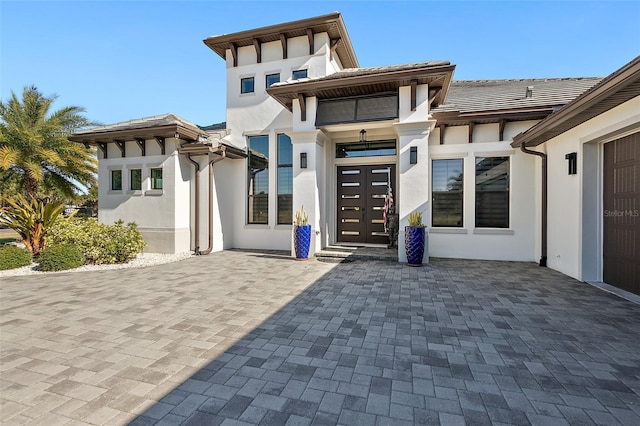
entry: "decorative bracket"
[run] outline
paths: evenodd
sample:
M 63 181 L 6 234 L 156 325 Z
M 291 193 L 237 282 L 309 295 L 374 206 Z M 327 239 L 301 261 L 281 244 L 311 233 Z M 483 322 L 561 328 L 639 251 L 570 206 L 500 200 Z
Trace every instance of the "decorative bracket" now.
M 253 40 L 253 44 L 256 51 L 256 53 L 257 63 L 261 63 L 261 46 L 260 41 L 254 38 Z
M 473 141 L 473 132 L 475 124 L 474 122 L 469 122 L 468 129 L 469 129 L 468 136 L 468 143 L 472 143 Z
M 504 131 L 506 124 L 506 120 L 502 119 L 499 124 L 499 141 L 503 141 L 504 135 Z
M 333 56 L 336 49 L 341 40 L 340 38 L 332 40 L 331 39 L 330 48 L 330 59 L 333 59 Z
M 100 150 L 103 154 L 103 158 L 107 160 L 108 156 L 107 143 L 100 142 L 96 142 L 97 145 Z
M 165 150 L 166 152 L 165 145 L 165 138 L 160 136 L 154 136 L 154 138 L 160 147 L 161 149 L 161 155 L 165 155 Z
M 141 155 L 144 156 L 146 156 L 146 140 L 142 138 L 135 138 L 135 140 L 141 151 Z
M 411 111 L 415 111 L 416 110 L 417 102 L 417 80 L 411 80 L 411 86 L 410 84 L 411 90 Z
M 235 44 L 236 43 L 230 43 L 230 45 L 229 47 L 231 51 L 233 59 L 233 67 L 237 67 L 238 65 L 238 59 L 237 48 Z
M 308 29 L 306 30 L 309 42 L 309 55 L 314 55 L 315 51 L 314 46 L 314 36 L 313 31 L 312 29 Z
M 121 140 L 114 140 L 115 143 L 121 152 L 121 157 L 126 157 L 126 146 L 125 141 Z
M 287 59 L 287 39 L 285 35 L 284 34 L 280 34 L 280 39 L 282 46 L 283 55 L 283 59 Z
M 444 140 L 446 125 L 442 124 L 438 126 L 438 127 L 440 131 L 439 134 L 439 141 L 440 145 L 444 145 Z

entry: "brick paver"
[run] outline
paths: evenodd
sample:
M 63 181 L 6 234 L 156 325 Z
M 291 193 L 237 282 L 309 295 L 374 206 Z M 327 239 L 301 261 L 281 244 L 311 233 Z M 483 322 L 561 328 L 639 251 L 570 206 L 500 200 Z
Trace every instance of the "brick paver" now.
M 5 278 L 0 285 L 0 424 L 332 424 L 364 425 L 439 424 L 575 424 L 640 425 L 640 306 L 533 264 L 434 259 L 429 267 L 417 268 L 377 261 L 332 264 L 315 261 L 299 262 L 273 254 L 230 251 L 144 269 Z

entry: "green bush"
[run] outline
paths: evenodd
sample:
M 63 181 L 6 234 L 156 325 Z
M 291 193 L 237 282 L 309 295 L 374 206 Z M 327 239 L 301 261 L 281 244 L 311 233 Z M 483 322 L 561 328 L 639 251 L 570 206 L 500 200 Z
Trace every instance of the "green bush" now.
M 11 245 L 0 246 L 0 270 L 4 270 L 13 269 L 25 266 L 30 265 L 32 261 L 32 256 L 28 250 Z
M 66 219 L 57 221 L 48 233 L 50 243 L 59 244 L 65 243 L 74 245 L 80 248 L 86 258 L 87 263 L 102 264 L 125 263 L 135 258 L 144 248 L 146 244 L 135 223 L 124 224 L 121 220 L 112 225 L 101 224 L 94 218 L 81 218 L 71 217 Z
M 39 266 L 42 271 L 61 271 L 76 268 L 85 264 L 85 257 L 81 249 L 77 246 L 70 244 L 54 244 L 46 247 L 41 253 L 38 259 Z

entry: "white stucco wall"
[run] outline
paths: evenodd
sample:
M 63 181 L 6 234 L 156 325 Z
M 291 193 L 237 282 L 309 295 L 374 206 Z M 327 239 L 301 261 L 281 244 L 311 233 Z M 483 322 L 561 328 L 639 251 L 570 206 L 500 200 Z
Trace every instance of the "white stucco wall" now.
M 627 132 L 640 130 L 640 97 L 636 97 L 550 140 L 536 149 L 547 152 L 548 158 L 549 179 L 548 196 L 548 266 L 565 274 L 580 280 L 602 281 L 601 220 L 602 204 L 602 144 L 622 136 L 621 131 Z M 576 175 L 568 175 L 566 153 L 578 152 L 578 170 Z M 591 220 L 585 221 L 584 217 L 595 217 L 598 221 Z M 539 167 L 536 172 L 539 178 Z
M 166 139 L 166 155 L 161 155 L 160 147 L 152 139 L 146 142 L 146 156 L 141 156 L 140 150 L 135 142 L 126 142 L 126 157 L 122 157 L 119 149 L 113 144 L 108 144 L 108 158 L 99 157 L 99 177 L 100 175 L 98 217 L 100 222 L 110 224 L 118 220 L 137 223 L 148 244 L 147 251 L 172 253 L 190 251 L 190 244 L 188 211 L 182 207 L 189 204 L 189 177 L 183 173 L 178 156 L 176 139 Z M 151 190 L 150 168 L 163 168 L 163 190 Z M 130 169 L 142 169 L 142 189 L 134 191 L 130 190 Z M 122 170 L 122 190 L 116 191 L 111 190 L 111 170 Z

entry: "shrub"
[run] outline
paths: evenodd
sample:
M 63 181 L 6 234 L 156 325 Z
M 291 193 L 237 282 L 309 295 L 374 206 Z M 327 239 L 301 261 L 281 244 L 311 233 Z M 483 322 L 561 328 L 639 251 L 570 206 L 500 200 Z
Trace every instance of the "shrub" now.
M 30 265 L 32 261 L 32 257 L 29 251 L 25 249 L 11 245 L 0 246 L 0 270 L 4 270 L 13 269 L 25 266 Z
M 54 244 L 46 247 L 41 253 L 38 260 L 41 271 L 61 271 L 76 268 L 85 264 L 85 257 L 81 249 L 77 246 L 70 244 Z
M 112 225 L 101 224 L 94 218 L 71 218 L 60 220 L 53 226 L 48 234 L 51 242 L 57 244 L 66 243 L 74 245 L 80 248 L 85 256 L 88 263 L 103 264 L 124 263 L 136 257 L 144 248 L 146 244 L 135 223 L 124 224 L 121 220 Z
M 4 200 L 8 205 L 0 210 L 0 225 L 4 225 L 16 231 L 21 237 L 25 246 L 36 258 L 45 246 L 45 241 L 46 233 L 61 216 L 61 214 L 64 210 L 64 202 L 54 202 L 43 199 L 27 199 L 21 196 L 17 196 L 12 199 L 7 198 Z

